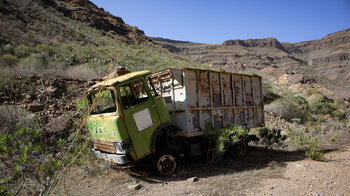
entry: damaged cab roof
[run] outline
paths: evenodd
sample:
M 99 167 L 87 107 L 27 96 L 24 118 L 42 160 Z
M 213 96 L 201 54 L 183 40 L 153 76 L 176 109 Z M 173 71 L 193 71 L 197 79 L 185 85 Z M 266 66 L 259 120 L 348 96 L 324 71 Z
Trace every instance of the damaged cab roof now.
M 95 84 L 88 89 L 88 94 L 90 94 L 94 89 L 98 89 L 102 87 L 107 87 L 114 86 L 119 83 L 129 80 L 133 78 L 145 75 L 147 75 L 151 74 L 151 72 L 147 70 L 143 71 L 140 71 L 128 73 L 124 75 L 118 76 L 117 77 L 106 80 L 100 82 Z

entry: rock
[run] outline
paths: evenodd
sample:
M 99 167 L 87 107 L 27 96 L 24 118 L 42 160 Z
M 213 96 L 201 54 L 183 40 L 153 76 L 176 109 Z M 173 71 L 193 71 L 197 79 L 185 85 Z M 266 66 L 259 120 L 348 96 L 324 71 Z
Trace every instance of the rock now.
M 26 94 L 24 97 L 25 99 L 30 100 L 31 99 L 31 95 L 30 94 Z
M 143 186 L 140 184 L 132 184 L 134 185 L 130 185 L 127 187 L 131 190 L 138 190 Z
M 188 178 L 187 181 L 190 182 L 197 182 L 199 180 L 198 177 L 190 177 L 192 178 Z
M 134 179 L 132 179 L 133 184 L 137 184 L 139 181 L 140 180 Z
M 45 127 L 45 130 L 49 133 L 53 133 L 51 134 L 57 133 L 61 133 L 68 130 L 70 126 L 71 122 L 71 118 L 70 117 L 65 115 L 61 115 L 61 116 L 55 118 L 50 121 L 49 122 Z
M 29 111 L 35 112 L 43 110 L 45 107 L 45 105 L 44 104 L 36 103 L 32 103 L 31 105 L 30 103 L 28 110 L 29 108 Z

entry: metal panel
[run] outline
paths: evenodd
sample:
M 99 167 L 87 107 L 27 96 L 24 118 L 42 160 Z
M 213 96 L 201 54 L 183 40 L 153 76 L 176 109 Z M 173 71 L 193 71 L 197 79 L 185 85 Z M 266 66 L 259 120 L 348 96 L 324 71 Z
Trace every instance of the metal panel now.
M 210 71 L 209 73 L 210 77 L 210 82 L 212 97 L 212 107 L 218 107 L 222 106 L 221 103 L 221 98 L 220 81 L 219 74 L 218 72 L 214 72 Z
M 244 105 L 243 98 L 242 80 L 242 77 L 243 76 L 234 74 L 233 77 L 234 86 L 235 98 L 235 106 L 242 106 Z
M 222 73 L 221 76 L 221 89 L 222 93 L 221 93 L 223 97 L 223 106 L 233 106 L 233 94 L 232 90 L 231 75 L 228 73 Z
M 194 70 L 186 70 L 184 76 L 185 74 L 184 80 L 185 78 L 186 92 L 186 97 L 187 103 L 189 108 L 194 108 L 198 107 L 198 105 L 197 98 L 198 100 L 197 91 L 197 82 L 196 71 Z
M 203 134 L 202 130 L 206 129 L 209 122 L 216 127 L 226 126 L 230 124 L 236 124 L 248 128 L 264 125 L 264 119 L 262 95 L 262 86 L 261 77 L 240 74 L 185 68 L 187 69 L 170 69 L 156 73 L 157 79 L 163 82 L 158 81 L 157 86 L 163 86 L 163 96 L 170 96 L 171 100 L 168 106 L 171 117 L 171 121 L 183 130 L 180 135 L 189 137 Z
M 244 90 L 245 94 L 244 92 L 245 100 L 245 106 L 251 106 L 253 105 L 252 92 L 252 88 L 251 77 L 247 76 L 243 76 L 244 82 Z
M 261 94 L 262 94 L 261 90 L 262 92 L 261 85 L 261 78 L 257 77 L 252 77 L 252 83 L 254 95 L 253 93 L 253 99 L 254 105 L 260 105 L 262 104 L 261 100 L 262 102 Z
M 203 108 L 210 107 L 211 105 L 210 87 L 209 78 L 209 72 L 205 70 L 197 70 L 198 91 L 198 96 L 199 108 Z M 199 110 L 199 112 L 200 130 L 204 130 L 207 128 L 208 122 L 212 122 L 211 111 L 209 110 Z

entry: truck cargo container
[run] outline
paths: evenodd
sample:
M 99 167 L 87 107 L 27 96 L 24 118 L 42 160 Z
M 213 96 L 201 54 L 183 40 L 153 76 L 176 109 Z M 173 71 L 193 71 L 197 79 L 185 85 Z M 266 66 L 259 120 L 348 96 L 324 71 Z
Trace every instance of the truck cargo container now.
M 94 108 L 88 118 L 87 125 L 94 144 L 93 150 L 94 156 L 122 165 L 131 163 L 147 157 L 151 157 L 152 165 L 157 173 L 165 175 L 171 175 L 176 168 L 178 156 L 196 156 L 206 153 L 208 148 L 205 131 L 210 123 L 214 128 L 222 128 L 229 125 L 238 125 L 246 129 L 255 127 L 264 126 L 264 120 L 262 86 L 262 80 L 260 76 L 187 68 L 182 69 L 167 69 L 152 74 L 148 71 L 138 71 L 119 76 L 96 84 L 89 89 L 87 96 Z M 246 146 L 246 141 L 240 143 Z

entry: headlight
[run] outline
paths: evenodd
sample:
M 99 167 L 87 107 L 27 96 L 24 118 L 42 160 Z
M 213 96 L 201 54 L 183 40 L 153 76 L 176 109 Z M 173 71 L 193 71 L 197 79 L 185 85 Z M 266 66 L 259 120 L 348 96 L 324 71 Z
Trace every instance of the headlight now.
M 127 140 L 124 140 L 120 142 L 113 142 L 113 144 L 117 154 L 125 154 L 131 151 L 132 151 L 132 145 L 129 139 L 125 139 Z

